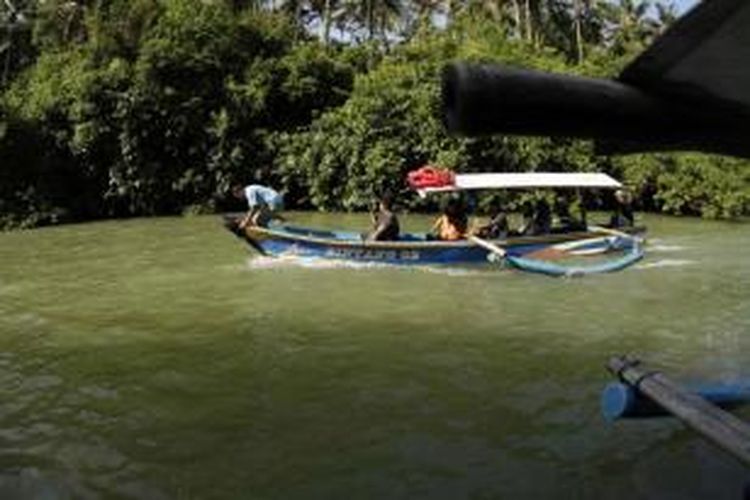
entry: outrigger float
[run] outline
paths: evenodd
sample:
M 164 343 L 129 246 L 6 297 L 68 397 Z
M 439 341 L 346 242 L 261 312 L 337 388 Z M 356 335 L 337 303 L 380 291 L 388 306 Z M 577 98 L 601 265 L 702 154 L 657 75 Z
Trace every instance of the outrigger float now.
M 677 418 L 704 438 L 733 456 L 746 466 L 750 466 L 750 425 L 727 411 L 748 405 L 750 401 L 750 387 L 745 384 L 722 384 L 704 385 L 691 390 L 681 387 L 659 371 L 648 369 L 637 359 L 624 356 L 610 358 L 606 367 L 619 380 L 606 386 L 601 397 L 601 407 L 604 417 L 609 421 L 627 418 L 638 418 L 671 416 Z
M 633 264 L 643 257 L 641 233 L 644 228 L 630 228 L 625 231 L 593 226 L 578 231 L 558 232 L 534 236 L 513 236 L 502 239 L 485 240 L 471 235 L 464 240 L 452 241 L 431 240 L 426 233 L 401 234 L 397 241 L 365 241 L 359 233 L 316 229 L 283 224 L 266 227 L 249 226 L 243 229 L 232 226 L 231 219 L 227 218 L 227 227 L 263 255 L 279 257 L 294 257 L 334 259 L 367 263 L 384 263 L 398 265 L 464 265 L 498 263 L 522 270 L 552 275 L 577 275 L 616 271 Z M 493 173 L 489 174 L 451 174 L 450 181 L 439 186 L 416 188 L 420 196 L 455 191 L 487 189 L 589 188 L 604 189 L 615 189 L 623 187 L 618 181 L 603 173 Z M 560 264 L 562 257 L 580 257 L 618 253 L 617 258 L 583 266 L 578 258 L 573 266 Z

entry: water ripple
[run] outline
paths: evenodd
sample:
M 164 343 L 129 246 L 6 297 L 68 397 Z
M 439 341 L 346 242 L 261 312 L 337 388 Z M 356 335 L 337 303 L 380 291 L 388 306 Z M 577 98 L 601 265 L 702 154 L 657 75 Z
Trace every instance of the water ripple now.
M 658 268 L 673 267 L 681 267 L 693 265 L 698 263 L 697 261 L 685 259 L 661 259 L 655 261 L 643 263 L 636 266 L 635 265 L 635 269 L 639 269 L 641 270 Z

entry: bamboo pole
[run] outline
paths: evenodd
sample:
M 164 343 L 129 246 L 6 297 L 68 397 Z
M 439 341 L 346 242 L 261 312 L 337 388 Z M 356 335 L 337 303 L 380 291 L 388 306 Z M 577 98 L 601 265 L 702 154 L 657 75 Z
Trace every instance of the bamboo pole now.
M 467 238 L 470 241 L 483 248 L 484 248 L 490 252 L 495 254 L 502 258 L 506 257 L 506 251 L 500 247 L 488 241 L 478 237 L 474 235 L 468 235 Z
M 746 423 L 703 399 L 680 388 L 659 372 L 645 369 L 639 361 L 623 357 L 613 357 L 607 364 L 607 368 L 624 382 L 632 386 L 708 440 L 732 455 L 747 466 L 750 466 L 750 426 Z

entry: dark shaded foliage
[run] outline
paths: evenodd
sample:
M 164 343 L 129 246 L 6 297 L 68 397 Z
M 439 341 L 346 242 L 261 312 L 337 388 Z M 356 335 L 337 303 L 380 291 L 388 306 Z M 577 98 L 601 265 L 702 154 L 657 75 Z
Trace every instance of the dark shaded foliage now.
M 587 10 L 581 25 L 586 59 L 574 65 L 577 41 L 564 37 L 574 19 L 563 1 L 537 10 L 534 28 L 516 26 L 508 12 L 497 20 L 476 9 L 458 9 L 446 27 L 437 28 L 422 18 L 408 27 L 408 40 L 380 33 L 376 40 L 360 44 L 317 42 L 287 14 L 260 9 L 255 3 L 207 3 L 194 0 L 116 0 L 92 3 L 45 3 L 26 42 L 29 46 L 0 102 L 0 222 L 5 228 L 100 218 L 228 209 L 227 189 L 235 182 L 266 182 L 282 189 L 291 208 L 360 210 L 369 207 L 373 196 L 385 191 L 401 193 L 401 207 L 415 210 L 436 208 L 405 190 L 405 173 L 428 162 L 462 171 L 607 171 L 633 185 L 643 209 L 713 217 L 732 217 L 749 212 L 748 162 L 698 155 L 658 155 L 611 158 L 595 156 L 590 145 L 579 141 L 498 137 L 468 139 L 447 136 L 439 121 L 439 69 L 453 59 L 488 61 L 598 76 L 615 74 L 654 35 L 653 25 L 637 20 L 641 13 L 609 6 L 600 11 Z M 590 203 L 607 205 L 608 199 L 591 198 Z M 615 30 L 615 18 L 628 20 Z

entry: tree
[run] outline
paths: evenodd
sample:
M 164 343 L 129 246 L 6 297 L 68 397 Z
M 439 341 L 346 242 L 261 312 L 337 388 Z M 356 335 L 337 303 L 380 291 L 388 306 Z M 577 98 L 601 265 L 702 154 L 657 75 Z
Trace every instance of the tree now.
M 658 34 L 661 34 L 669 28 L 676 21 L 679 16 L 676 9 L 675 4 L 671 2 L 667 3 L 657 2 L 655 5 L 657 10 L 656 25 Z
M 385 46 L 389 45 L 389 37 L 402 18 L 403 5 L 400 0 L 346 0 L 342 5 L 348 16 L 358 28 L 364 30 L 366 40 L 373 41 L 378 35 Z
M 0 0 L 0 62 L 6 84 L 0 93 L 0 225 L 34 225 L 99 217 L 176 213 L 194 207 L 216 210 L 228 185 L 236 181 L 273 182 L 285 191 L 291 206 L 354 210 L 366 207 L 375 191 L 400 188 L 405 171 L 429 162 L 465 171 L 483 170 L 528 171 L 541 165 L 550 170 L 605 170 L 633 184 L 647 209 L 728 218 L 750 211 L 750 168 L 746 161 L 727 162 L 710 156 L 659 155 L 604 158 L 594 155 L 591 145 L 582 141 L 500 137 L 462 138 L 447 136 L 438 116 L 441 68 L 451 60 L 492 61 L 547 70 L 602 76 L 616 75 L 631 58 L 675 19 L 673 6 L 657 2 L 655 10 L 635 1 L 551 0 L 141 0 Z M 426 208 L 415 198 L 409 208 Z
M 612 47 L 615 52 L 620 53 L 633 53 L 642 50 L 653 38 L 656 34 L 653 23 L 649 22 L 646 17 L 650 6 L 650 2 L 637 2 L 633 0 L 620 0 L 613 11 L 614 17 L 611 21 L 613 28 L 613 34 Z
M 34 51 L 31 41 L 31 34 L 33 16 L 32 5 L 24 1 L 4 0 L 0 5 L 0 71 L 2 75 L 0 81 L 0 89 L 5 87 L 14 74 L 30 63 L 34 55 Z

